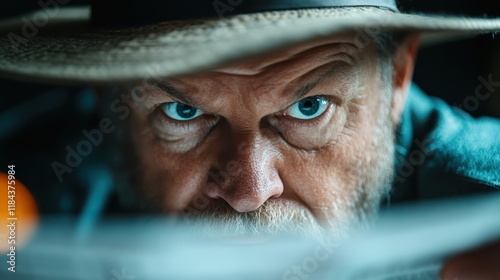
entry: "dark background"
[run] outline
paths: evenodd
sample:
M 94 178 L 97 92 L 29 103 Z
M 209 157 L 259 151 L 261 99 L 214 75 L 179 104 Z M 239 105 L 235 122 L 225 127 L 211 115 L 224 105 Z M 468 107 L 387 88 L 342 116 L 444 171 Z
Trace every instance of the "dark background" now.
M 106 143 L 94 148 L 100 151 L 92 153 L 73 173 L 65 175 L 63 182 L 58 182 L 50 164 L 54 161 L 64 162 L 67 145 L 73 147 L 83 139 L 81 130 L 96 128 L 98 119 L 95 113 L 96 101 L 91 91 L 80 88 L 71 88 L 36 84 L 0 79 L 0 171 L 6 172 L 8 164 L 16 164 L 16 177 L 27 185 L 37 200 L 41 213 L 79 213 L 88 197 L 89 185 L 96 173 L 92 171 L 96 163 L 101 161 L 98 155 L 105 154 Z M 467 98 L 474 95 L 476 87 L 480 84 L 477 77 L 481 76 L 486 79 L 491 74 L 494 81 L 500 81 L 500 39 L 495 40 L 491 34 L 463 41 L 443 44 L 421 50 L 413 79 L 427 93 L 444 99 L 452 105 L 463 105 Z M 475 16 L 500 16 L 500 4 L 495 1 L 444 1 L 421 0 L 417 1 L 400 1 L 401 10 L 408 12 L 418 12 Z M 37 0 L 31 1 L 4 1 L 0 6 L 0 19 L 11 17 L 38 8 Z M 500 117 L 500 94 L 494 93 L 489 99 L 479 102 L 477 109 L 468 111 L 473 116 L 486 115 Z M 84 4 L 89 1 L 73 0 L 68 5 Z M 112 197 L 110 205 L 114 205 L 116 198 Z

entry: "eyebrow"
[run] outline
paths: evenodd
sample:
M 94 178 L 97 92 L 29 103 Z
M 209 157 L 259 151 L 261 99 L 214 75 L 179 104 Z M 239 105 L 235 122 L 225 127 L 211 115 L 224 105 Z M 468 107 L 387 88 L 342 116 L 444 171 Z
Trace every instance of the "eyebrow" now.
M 199 108 L 199 105 L 191 99 L 186 96 L 183 92 L 173 85 L 167 82 L 163 82 L 156 79 L 149 79 L 147 83 L 160 89 L 172 98 L 176 100 L 192 107 Z M 316 76 L 316 78 L 312 81 L 303 86 L 298 90 L 294 94 L 291 98 L 289 102 L 292 103 L 296 102 L 301 99 L 317 86 L 319 84 L 326 79 L 332 76 L 337 70 L 334 66 Z
M 318 85 L 326 79 L 332 76 L 337 71 L 336 67 L 332 67 L 316 76 L 314 80 L 301 87 L 300 89 L 295 92 L 290 101 L 290 103 L 296 102 L 296 101 L 301 99 L 306 95 Z
M 183 92 L 173 85 L 167 82 L 163 82 L 156 79 L 148 79 L 147 84 L 154 86 L 160 89 L 170 96 L 171 98 L 190 106 L 193 107 L 199 108 L 197 104 L 191 99 L 186 96 Z

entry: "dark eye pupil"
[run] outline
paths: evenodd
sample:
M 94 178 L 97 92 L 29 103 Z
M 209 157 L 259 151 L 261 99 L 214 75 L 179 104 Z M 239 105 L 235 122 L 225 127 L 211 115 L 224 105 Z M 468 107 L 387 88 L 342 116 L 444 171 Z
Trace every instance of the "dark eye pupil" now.
M 190 118 L 194 116 L 197 112 L 197 109 L 193 107 L 183 104 L 178 104 L 176 110 L 179 116 L 183 118 Z
M 315 97 L 310 97 L 299 101 L 298 107 L 301 113 L 302 113 L 307 116 L 309 116 L 313 115 L 317 113 L 320 107 L 320 102 L 319 98 Z

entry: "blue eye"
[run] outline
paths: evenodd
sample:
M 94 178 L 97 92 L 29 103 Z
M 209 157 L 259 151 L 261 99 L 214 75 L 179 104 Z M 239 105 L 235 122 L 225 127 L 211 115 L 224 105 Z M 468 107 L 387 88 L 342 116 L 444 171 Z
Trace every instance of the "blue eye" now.
M 200 110 L 196 108 L 182 103 L 175 102 L 172 102 L 162 105 L 162 108 L 165 114 L 169 117 L 175 120 L 182 121 L 187 121 L 192 120 L 199 116 L 203 114 L 204 113 Z
M 319 116 L 325 112 L 328 107 L 329 102 L 326 98 L 318 96 L 308 97 L 297 102 L 290 107 L 289 107 L 287 111 L 287 115 L 297 119 L 302 119 L 304 120 L 313 119 Z

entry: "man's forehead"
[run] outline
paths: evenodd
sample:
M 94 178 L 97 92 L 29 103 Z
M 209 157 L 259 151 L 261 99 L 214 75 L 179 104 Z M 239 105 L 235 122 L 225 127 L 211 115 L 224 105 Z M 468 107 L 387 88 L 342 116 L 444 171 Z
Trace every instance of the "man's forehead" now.
M 249 91 L 254 92 L 256 96 L 260 93 L 264 94 L 270 91 L 281 92 L 280 96 L 289 101 L 305 94 L 320 82 L 325 80 L 336 73 L 337 80 L 341 79 L 345 83 L 354 79 L 355 74 L 360 73 L 350 71 L 351 67 L 357 65 L 366 53 L 370 53 L 368 45 L 362 45 L 356 42 L 356 34 L 352 32 L 318 39 L 296 45 L 280 51 L 236 62 L 232 64 L 217 68 L 187 75 L 165 78 L 152 85 L 173 97 L 174 99 L 207 111 L 212 111 L 206 108 L 201 108 L 204 103 L 217 103 L 215 99 L 223 97 L 225 91 L 234 93 L 239 92 L 243 94 Z M 276 99 L 279 95 L 273 95 L 272 100 Z M 341 60 L 345 64 L 338 64 Z
M 320 48 L 323 46 L 331 46 L 332 48 L 343 49 L 350 49 L 350 51 L 358 51 L 367 46 L 360 44 L 360 40 L 356 40 L 356 33 L 352 31 L 328 37 L 324 37 L 303 43 L 300 43 L 284 49 L 277 51 L 242 60 L 210 70 L 207 72 L 216 73 L 220 73 L 236 75 L 256 75 L 260 73 L 271 66 L 288 60 L 301 58 L 302 54 L 304 59 L 313 56 L 320 56 L 329 48 Z M 308 56 L 305 56 L 306 52 Z

